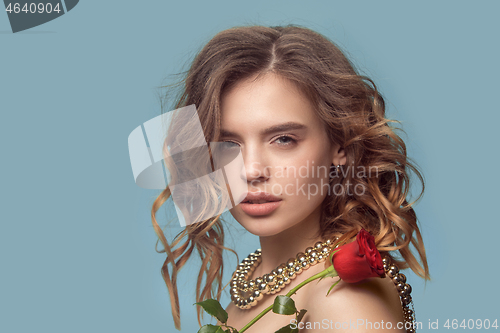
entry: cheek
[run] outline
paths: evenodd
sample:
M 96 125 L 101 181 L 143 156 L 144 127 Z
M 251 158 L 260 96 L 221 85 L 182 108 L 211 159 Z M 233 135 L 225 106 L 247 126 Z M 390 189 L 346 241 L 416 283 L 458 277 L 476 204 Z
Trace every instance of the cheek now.
M 330 165 L 321 158 L 314 159 L 312 158 L 304 158 L 282 167 L 284 169 L 284 173 L 281 178 L 279 174 L 276 175 L 276 179 L 280 186 L 284 195 L 292 200 L 295 198 L 300 198 L 300 200 L 306 200 L 317 204 L 325 198 L 328 193 L 329 185 L 329 179 Z

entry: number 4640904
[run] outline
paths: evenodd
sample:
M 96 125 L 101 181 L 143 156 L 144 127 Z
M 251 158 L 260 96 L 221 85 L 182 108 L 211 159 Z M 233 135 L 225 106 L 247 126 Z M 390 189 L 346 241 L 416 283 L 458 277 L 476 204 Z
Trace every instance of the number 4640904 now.
M 465 329 L 498 329 L 498 324 L 496 319 L 492 322 L 488 319 L 476 319 L 478 320 L 468 319 L 469 320 L 464 319 L 459 323 L 457 319 L 452 319 L 454 320 L 447 319 L 443 327 L 450 329 L 456 329 L 460 328 Z
M 50 3 L 25 3 L 22 9 L 19 3 L 9 3 L 5 10 L 9 13 L 15 12 L 16 14 L 21 12 L 28 13 L 49 13 L 55 12 L 60 13 L 61 10 L 58 3 L 54 6 Z

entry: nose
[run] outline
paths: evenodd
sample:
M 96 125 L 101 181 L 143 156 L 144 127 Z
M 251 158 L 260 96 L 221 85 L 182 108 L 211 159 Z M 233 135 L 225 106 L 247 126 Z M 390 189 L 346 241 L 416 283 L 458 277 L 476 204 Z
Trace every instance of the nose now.
M 259 182 L 263 182 L 268 180 L 270 176 L 270 171 L 269 173 L 270 166 L 266 163 L 266 159 L 264 155 L 261 150 L 255 149 L 249 149 L 249 147 L 244 147 L 242 151 L 244 163 L 244 169 L 241 173 L 241 177 L 249 183 Z

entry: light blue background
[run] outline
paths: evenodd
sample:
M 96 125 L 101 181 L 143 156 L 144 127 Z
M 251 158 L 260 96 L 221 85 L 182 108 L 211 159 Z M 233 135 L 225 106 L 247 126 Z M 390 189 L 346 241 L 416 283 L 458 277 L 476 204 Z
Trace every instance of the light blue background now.
M 388 103 L 388 115 L 403 122 L 410 156 L 420 164 L 426 178 L 426 193 L 416 208 L 421 224 L 433 280 L 427 283 L 408 272 L 418 320 L 423 322 L 426 333 L 428 322 L 438 320 L 441 329 L 446 319 L 497 319 L 500 291 L 495 287 L 498 276 L 498 148 L 500 51 L 498 15 L 500 8 L 498 1 L 403 1 L 100 1 L 81 1 L 72 11 L 58 19 L 22 33 L 11 34 L 6 13 L 0 13 L 0 89 L 2 172 L 0 208 L 0 332 L 174 332 L 168 293 L 159 271 L 165 257 L 155 252 L 156 237 L 150 221 L 151 204 L 159 191 L 141 189 L 134 183 L 127 147 L 128 134 L 136 127 L 161 113 L 155 89 L 170 75 L 179 72 L 209 38 L 225 28 L 246 24 L 301 24 L 329 36 L 348 52 L 357 66 L 377 83 Z M 197 332 L 194 291 L 196 260 L 180 273 L 182 332 Z M 258 247 L 258 239 L 233 227 L 227 246 L 237 249 L 240 259 Z M 226 283 L 237 262 L 231 255 L 225 271 Z M 160 214 L 160 223 L 166 224 L 165 214 Z M 182 229 L 171 228 L 172 236 Z M 222 301 L 225 307 L 229 299 L 225 295 Z

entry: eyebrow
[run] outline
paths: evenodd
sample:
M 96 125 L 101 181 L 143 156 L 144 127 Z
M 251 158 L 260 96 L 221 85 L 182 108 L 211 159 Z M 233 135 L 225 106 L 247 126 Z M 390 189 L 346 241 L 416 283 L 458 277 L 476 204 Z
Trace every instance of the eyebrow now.
M 307 126 L 303 124 L 295 122 L 288 122 L 286 123 L 280 124 L 269 127 L 260 131 L 260 136 L 264 136 L 280 132 L 292 130 L 302 130 L 307 129 Z M 231 136 L 237 137 L 239 135 L 238 134 L 227 130 L 221 129 L 220 133 L 222 137 Z

